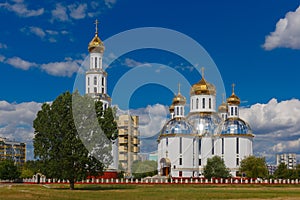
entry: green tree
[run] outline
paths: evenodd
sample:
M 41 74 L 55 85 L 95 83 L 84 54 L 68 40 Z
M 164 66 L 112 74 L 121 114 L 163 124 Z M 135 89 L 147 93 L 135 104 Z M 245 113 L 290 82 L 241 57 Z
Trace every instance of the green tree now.
M 41 173 L 50 178 L 69 180 L 70 184 L 70 189 L 74 189 L 74 183 L 78 180 L 86 179 L 88 175 L 93 176 L 101 174 L 104 168 L 108 166 L 112 161 L 110 141 L 116 137 L 117 127 L 113 117 L 113 113 L 109 107 L 105 112 L 102 108 L 102 103 L 87 96 L 81 96 L 77 91 L 72 95 L 68 91 L 59 96 L 50 104 L 46 103 L 42 105 L 42 110 L 39 111 L 36 118 L 32 124 L 35 129 L 34 146 L 34 151 L 35 157 L 39 159 Z
M 143 178 L 149 176 L 153 176 L 157 174 L 157 162 L 155 161 L 145 160 L 147 161 L 139 161 L 137 160 L 132 163 L 132 174 L 134 178 L 139 178 L 137 179 Z
M 14 180 L 20 177 L 20 172 L 17 167 L 14 163 L 14 161 L 9 159 L 4 159 L 6 160 L 0 160 L 0 179 L 5 180 Z
M 251 178 L 263 178 L 267 177 L 268 173 L 267 164 L 266 166 L 265 158 L 252 156 L 249 156 L 241 161 L 240 168 L 240 172 L 244 174 L 245 172 L 246 177 Z
M 219 156 L 215 156 L 211 158 L 208 158 L 207 160 L 207 164 L 204 168 L 204 176 L 209 179 L 213 177 L 216 178 L 226 178 L 230 176 L 229 171 L 226 167 L 224 162 Z

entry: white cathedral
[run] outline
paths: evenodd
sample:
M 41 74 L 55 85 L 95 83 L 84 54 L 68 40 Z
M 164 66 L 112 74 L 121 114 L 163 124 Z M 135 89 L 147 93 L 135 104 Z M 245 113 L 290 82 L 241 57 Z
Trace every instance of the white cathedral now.
M 184 110 L 186 99 L 180 92 L 174 97 L 170 110 L 171 119 L 165 125 L 162 129 L 158 139 L 158 171 L 160 176 L 185 177 L 198 177 L 202 175 L 204 166 L 206 165 L 207 159 L 217 155 L 221 157 L 229 169 L 232 176 L 236 176 L 241 160 L 253 153 L 252 144 L 254 136 L 249 126 L 246 122 L 239 118 L 239 109 L 240 99 L 235 95 L 233 86 L 232 95 L 227 99 L 227 103 L 223 102 L 216 113 L 216 91 L 215 86 L 207 82 L 203 76 L 200 81 L 192 86 L 190 93 L 190 112 L 186 117 Z M 95 35 L 88 45 L 88 50 L 90 54 L 89 67 L 85 75 L 85 93 L 102 102 L 104 110 L 111 105 L 112 100 L 107 93 L 107 74 L 102 65 L 103 53 L 105 49 L 104 45 L 98 35 L 98 21 L 96 20 L 96 28 Z M 113 163 L 109 166 L 109 170 L 117 171 L 118 167 L 118 144 L 115 140 L 112 147 Z
M 253 154 L 253 150 L 252 145 L 254 136 L 249 125 L 239 117 L 239 110 L 240 98 L 235 94 L 233 85 L 231 97 L 227 98 L 227 102 L 223 102 L 216 112 L 216 90 L 214 85 L 206 81 L 202 72 L 202 79 L 197 83 L 193 85 L 190 91 L 190 111 L 186 117 L 184 110 L 186 99 L 180 92 L 180 87 L 177 95 L 173 99 L 172 104 L 169 109 L 170 111 L 171 119 L 166 123 L 162 129 L 158 139 L 158 172 L 160 176 L 183 177 L 201 177 L 208 158 L 215 156 L 220 156 L 223 160 L 226 166 L 230 170 L 230 174 L 235 177 L 239 169 L 241 160 Z

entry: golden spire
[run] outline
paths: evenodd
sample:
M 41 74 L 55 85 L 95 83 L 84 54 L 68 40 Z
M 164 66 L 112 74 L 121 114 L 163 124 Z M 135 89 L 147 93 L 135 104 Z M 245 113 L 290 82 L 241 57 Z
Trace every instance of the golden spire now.
M 96 19 L 94 25 L 95 23 L 95 30 L 96 28 L 95 33 L 97 36 L 98 32 L 98 26 L 99 22 L 98 19 Z

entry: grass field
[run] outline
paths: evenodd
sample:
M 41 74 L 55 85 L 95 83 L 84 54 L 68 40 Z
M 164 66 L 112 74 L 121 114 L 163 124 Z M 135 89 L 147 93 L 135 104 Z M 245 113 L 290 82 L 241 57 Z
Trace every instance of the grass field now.
M 60 200 L 70 199 L 74 200 L 87 199 L 110 199 L 108 200 L 120 199 L 124 200 L 128 199 L 132 200 L 133 199 L 189 199 L 187 200 L 196 199 L 277 199 L 294 199 L 292 200 L 300 199 L 300 185 L 199 185 L 182 185 L 178 184 L 158 185 L 124 185 L 126 184 L 118 185 L 76 185 L 76 189 L 73 191 L 68 190 L 68 185 L 45 185 L 47 186 L 40 185 L 12 184 L 13 185 L 6 184 L 0 185 L 0 199 L 3 200 L 19 199 Z

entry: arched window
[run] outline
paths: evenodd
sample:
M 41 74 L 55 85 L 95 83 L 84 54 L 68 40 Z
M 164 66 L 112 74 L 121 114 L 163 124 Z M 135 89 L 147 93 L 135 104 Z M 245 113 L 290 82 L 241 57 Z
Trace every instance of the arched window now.
M 104 86 L 104 77 L 102 77 L 102 86 Z
M 209 109 L 211 109 L 211 98 L 209 98 Z
M 231 107 L 231 116 L 233 116 L 233 107 Z
M 183 115 L 183 107 L 181 107 L 180 110 L 180 115 Z
M 192 105 L 191 107 L 193 110 L 193 98 L 191 104 Z
M 204 110 L 205 106 L 205 98 L 203 98 L 202 101 L 202 107 Z
M 94 85 L 97 85 L 97 77 L 95 75 L 94 80 Z
M 90 77 L 88 77 L 88 87 L 90 84 Z
M 237 107 L 235 107 L 235 115 L 238 115 L 237 111 Z
M 102 88 L 102 94 L 104 94 L 104 88 Z
M 176 107 L 176 115 L 179 115 L 179 107 Z
M 198 109 L 199 99 L 197 97 L 196 102 L 196 109 Z
M 95 68 L 97 68 L 97 57 L 95 57 Z
M 94 93 L 97 93 L 97 87 L 94 87 Z

